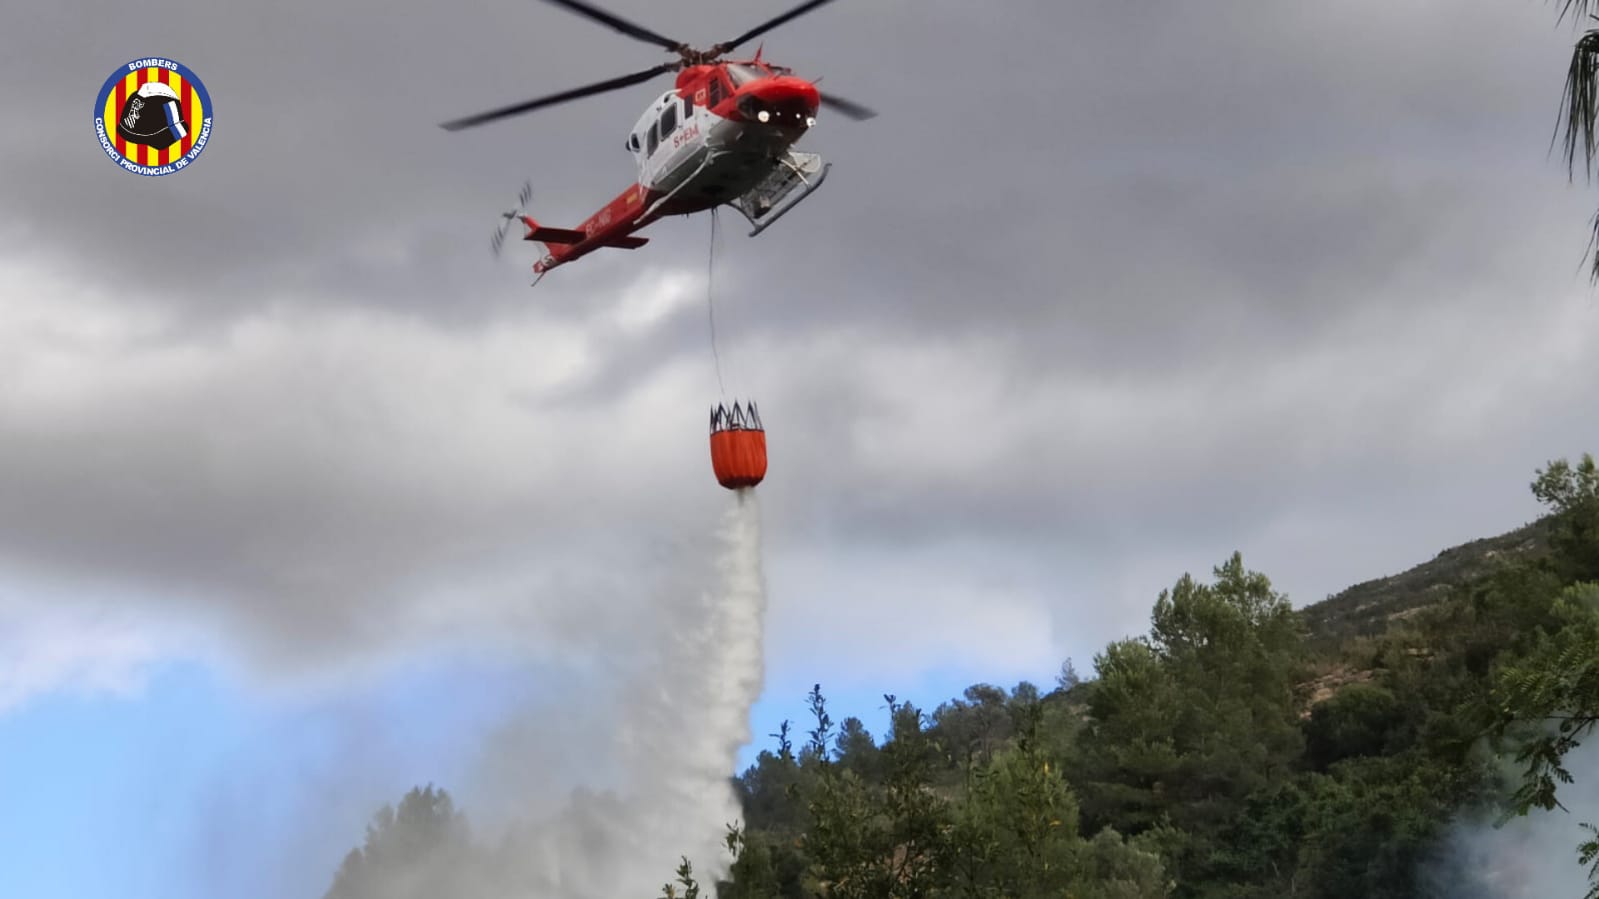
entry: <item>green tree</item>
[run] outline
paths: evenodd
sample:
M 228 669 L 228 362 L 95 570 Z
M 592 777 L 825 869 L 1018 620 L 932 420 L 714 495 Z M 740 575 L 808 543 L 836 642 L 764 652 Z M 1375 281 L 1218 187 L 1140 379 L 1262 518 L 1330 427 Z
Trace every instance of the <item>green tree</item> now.
M 813 879 L 822 894 L 843 899 L 927 899 L 937 894 L 938 860 L 944 857 L 948 818 L 947 802 L 932 791 L 932 772 L 939 752 L 923 725 L 923 715 L 916 707 L 888 695 L 892 727 L 891 736 L 880 749 L 881 784 L 868 783 L 853 771 L 835 764 L 826 748 L 832 725 L 818 684 L 808 699 L 816 722 L 806 754 L 821 771 L 809 808 L 812 823 L 804 837 L 804 848 L 813 864 Z
M 980 764 L 992 758 L 994 752 L 1010 738 L 1011 717 L 1010 699 L 1003 689 L 989 684 L 977 684 L 965 689 L 963 700 L 954 700 L 940 705 L 932 714 L 932 728 L 939 743 L 946 748 L 958 763 L 976 762 Z M 1036 687 L 1018 685 L 1025 692 L 1029 687 L 1036 695 Z
M 676 872 L 676 881 L 663 884 L 662 891 L 662 899 L 699 899 L 702 890 L 693 874 L 692 864 L 687 858 L 683 856 Z M 679 886 L 683 887 L 681 894 L 677 891 Z
M 368 827 L 364 847 L 352 850 L 344 859 L 324 899 L 429 899 L 454 893 L 473 862 L 469 830 L 465 817 L 456 811 L 448 792 L 430 786 L 410 790 L 396 807 L 386 805 L 376 813 Z
M 1087 825 L 1095 829 L 1109 826 L 1127 833 L 1139 833 L 1158 825 L 1168 809 L 1166 784 L 1175 777 L 1180 752 L 1174 726 L 1180 703 L 1177 686 L 1146 641 L 1137 638 L 1114 642 L 1094 658 L 1097 678 L 1086 684 L 1088 719 L 1076 748 L 1078 757 L 1073 767 Z
M 1167 876 L 1158 850 L 1147 840 L 1127 840 L 1114 830 L 1106 828 L 1084 844 L 1079 851 L 1080 869 L 1078 886 L 1069 895 L 1075 899 L 1163 899 L 1171 894 L 1174 885 Z
M 1062 664 L 1056 678 L 1057 689 L 1063 692 L 1069 692 L 1079 686 L 1082 682 L 1071 658 L 1067 658 Z
M 1013 710 L 1018 709 L 1024 709 L 1040 701 L 1041 696 L 1038 686 L 1029 681 L 1020 681 L 1012 689 L 1009 701 L 1010 706 Z
M 1186 574 L 1156 601 L 1149 638 L 1115 643 L 1095 660 L 1099 676 L 1088 693 L 1089 722 L 1079 744 L 1086 827 L 1109 827 L 1135 835 L 1167 821 L 1184 835 L 1173 871 L 1184 885 L 1204 879 L 1226 847 L 1218 839 L 1245 808 L 1249 795 L 1288 779 L 1302 751 L 1296 683 L 1302 656 L 1300 625 L 1286 598 L 1273 591 L 1266 576 L 1246 570 L 1239 553 L 1214 569 L 1214 583 L 1202 585 Z
M 1368 684 L 1354 684 L 1340 690 L 1328 699 L 1315 705 L 1304 727 L 1306 739 L 1306 761 L 1322 770 L 1345 757 L 1382 755 L 1403 723 L 1403 712 L 1398 701 L 1392 692 L 1380 686 Z
M 1556 522 L 1552 543 L 1566 575 L 1575 580 L 1599 580 L 1599 468 L 1591 454 L 1585 454 L 1576 467 L 1563 459 L 1552 462 L 1538 473 L 1531 489 L 1537 499 L 1551 509 Z
M 752 830 L 777 832 L 797 836 L 809 824 L 804 802 L 796 800 L 807 790 L 811 776 L 793 755 L 781 756 L 763 750 L 752 765 L 734 781 L 735 792 L 739 797 L 745 821 Z
M 768 754 L 740 780 L 752 789 L 746 803 L 792 831 L 750 827 L 723 899 L 1071 897 L 1075 899 L 1316 899 L 1351 896 L 1412 899 L 1437 886 L 1419 877 L 1458 814 L 1499 807 L 1515 788 L 1482 749 L 1485 730 L 1522 748 L 1528 774 L 1515 798 L 1522 809 L 1558 807 L 1567 751 L 1591 735 L 1599 706 L 1599 584 L 1581 579 L 1599 534 L 1599 470 L 1587 457 L 1579 464 L 1550 463 L 1532 487 L 1553 513 L 1515 538 L 1457 548 L 1417 573 L 1373 583 L 1377 598 L 1361 599 L 1359 629 L 1328 616 L 1300 615 L 1235 553 L 1203 584 L 1185 575 L 1154 602 L 1148 634 L 1111 643 L 1094 658 L 1096 678 L 1044 695 L 1024 684 L 1009 692 L 980 683 L 938 709 L 930 725 L 919 711 L 888 697 L 893 724 L 879 744 L 853 718 L 834 729 L 817 687 L 810 698 L 817 725 L 803 751 Z M 1307 644 L 1316 646 L 1317 689 L 1332 689 L 1331 697 L 1306 710 Z M 1591 828 L 1578 857 L 1599 875 L 1599 829 Z M 1303 640 L 1300 621 L 1321 623 L 1317 645 Z
M 718 884 L 717 899 L 807 899 L 814 894 L 806 888 L 808 861 L 792 840 L 764 831 L 750 831 L 734 825 L 729 828 L 727 845 L 733 858 L 728 881 Z
M 880 752 L 872 736 L 858 717 L 848 717 L 842 723 L 834 745 L 839 765 L 869 781 L 877 779 Z
M 1297 847 L 1298 865 L 1293 877 L 1294 895 L 1314 899 L 1343 899 L 1354 895 L 1374 899 L 1409 899 L 1417 895 L 1419 873 L 1460 802 L 1475 790 L 1475 771 L 1432 764 L 1420 756 L 1351 759 L 1338 765 L 1332 775 L 1310 775 L 1306 780 Z
M 1553 610 L 1561 625 L 1552 633 L 1545 635 L 1529 655 L 1503 667 L 1498 676 L 1496 694 L 1504 712 L 1500 733 L 1525 733 L 1516 760 L 1525 766 L 1523 780 L 1513 798 L 1512 813 L 1525 814 L 1535 807 L 1547 810 L 1559 807 L 1558 786 L 1574 782 L 1572 773 L 1565 767 L 1565 758 L 1599 723 L 1599 584 L 1583 583 L 1570 586 L 1558 599 Z M 1594 867 L 1589 897 L 1599 899 L 1599 866 Z M 1594 861 L 1595 849 L 1591 841 L 1580 849 L 1583 864 Z
M 1520 737 L 1516 760 L 1525 766 L 1522 781 L 1512 798 L 1510 814 L 1526 814 L 1533 808 L 1559 808 L 1558 785 L 1574 782 L 1564 757 L 1599 725 L 1599 585 L 1590 581 L 1599 575 L 1599 468 L 1589 453 L 1575 467 L 1562 458 L 1539 471 L 1531 489 L 1536 497 L 1553 511 L 1555 564 L 1564 575 L 1591 580 L 1570 584 L 1550 606 L 1551 626 L 1536 630 L 1532 649 L 1501 668 L 1495 682 L 1494 698 L 1500 712 L 1494 735 Z M 1584 145 L 1590 164 L 1593 160 L 1595 67 L 1599 61 L 1599 32 L 1590 31 L 1579 44 L 1567 89 L 1580 95 L 1570 110 L 1585 128 Z M 1578 846 L 1580 863 L 1591 866 L 1588 899 L 1599 899 L 1599 838 Z M 1567 8 L 1586 9 L 1585 0 L 1570 0 Z M 1599 837 L 1591 822 L 1583 825 Z M 1568 148 L 1575 145 L 1568 130 Z
M 1080 849 L 1077 803 L 1058 766 L 1044 752 L 1039 740 L 1042 711 L 1036 701 L 1017 708 L 1019 723 L 1015 744 L 979 767 L 973 764 L 963 804 L 957 813 L 945 863 L 957 895 L 971 899 L 1029 899 L 1033 897 L 1070 895 L 1069 888 L 1079 883 Z

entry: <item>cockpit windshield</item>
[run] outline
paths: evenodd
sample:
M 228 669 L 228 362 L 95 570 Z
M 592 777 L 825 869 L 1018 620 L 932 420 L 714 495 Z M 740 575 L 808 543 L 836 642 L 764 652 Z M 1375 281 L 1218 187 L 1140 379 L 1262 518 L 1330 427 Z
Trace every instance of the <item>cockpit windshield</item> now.
M 725 68 L 735 87 L 737 87 L 768 76 L 768 72 L 757 66 L 749 64 L 735 63 L 737 64 L 727 64 Z

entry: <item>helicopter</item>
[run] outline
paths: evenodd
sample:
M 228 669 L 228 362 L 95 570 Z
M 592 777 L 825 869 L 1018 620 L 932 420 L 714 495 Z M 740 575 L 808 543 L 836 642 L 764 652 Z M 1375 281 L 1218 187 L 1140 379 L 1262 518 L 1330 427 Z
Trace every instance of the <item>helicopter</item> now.
M 523 240 L 541 243 L 545 253 L 533 266 L 536 284 L 548 271 L 602 248 L 637 249 L 649 240 L 634 233 L 664 216 L 692 214 L 729 204 L 751 223 L 753 238 L 821 186 L 830 167 L 818 154 L 795 151 L 792 146 L 814 125 L 821 106 L 858 121 L 872 118 L 876 113 L 859 104 L 819 90 L 814 82 L 794 75 L 792 69 L 763 60 L 760 45 L 751 59 L 725 59 L 734 48 L 833 0 L 809 0 L 729 40 L 702 51 L 621 18 L 583 0 L 545 0 L 636 39 L 662 47 L 678 57 L 645 70 L 442 123 L 441 127 L 453 132 L 574 100 L 639 84 L 671 71 L 677 73 L 674 87 L 658 96 L 638 119 L 624 141 L 638 168 L 637 181 L 574 229 L 543 226 L 526 212 L 531 188 L 524 185 L 517 210 L 505 213 L 491 244 L 497 255 L 512 223 L 525 225 Z

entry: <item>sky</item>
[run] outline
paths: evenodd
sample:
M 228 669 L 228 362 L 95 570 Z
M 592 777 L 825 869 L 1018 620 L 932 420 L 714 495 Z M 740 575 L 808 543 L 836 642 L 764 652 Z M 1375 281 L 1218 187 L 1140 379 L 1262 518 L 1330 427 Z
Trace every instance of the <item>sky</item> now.
M 606 779 L 620 695 L 685 605 L 658 600 L 732 500 L 712 481 L 703 428 L 718 390 L 706 316 L 709 286 L 728 398 L 756 397 L 769 433 L 771 472 L 759 489 L 766 602 L 764 692 L 752 711 L 750 758 L 814 684 L 880 734 L 884 692 L 932 707 L 975 682 L 1048 684 L 1067 657 L 1086 673 L 1105 642 L 1145 630 L 1153 599 L 1186 571 L 1202 576 L 1236 550 L 1299 605 L 1537 517 L 1528 486 L 1538 465 L 1595 449 L 1598 302 L 1581 265 L 1597 195 L 1548 153 L 1572 33 L 1546 5 L 1507 2 L 1170 5 L 841 0 L 766 35 L 764 54 L 881 113 L 865 123 L 825 115 L 802 145 L 834 164 L 825 186 L 759 238 L 723 215 L 710 286 L 707 217 L 660 221 L 643 250 L 594 254 L 529 288 L 531 251 L 487 254 L 494 218 L 529 180 L 540 221 L 570 227 L 631 182 L 624 137 L 664 80 L 460 134 L 435 127 L 449 118 L 654 65 L 661 53 L 540 2 L 223 4 L 81 0 L 8 12 L 8 128 L 0 138 L 0 566 L 0 795 L 22 798 L 0 820 L 0 869 L 29 897 L 318 896 L 378 805 L 431 780 L 483 822 L 506 820 L 504 778 L 535 776 L 549 802 Z M 101 154 L 88 111 L 105 77 L 131 59 L 174 57 L 202 78 L 215 104 L 211 143 L 191 168 L 160 179 L 126 174 Z M 696 45 L 728 39 L 769 13 L 733 0 L 610 0 L 617 12 Z

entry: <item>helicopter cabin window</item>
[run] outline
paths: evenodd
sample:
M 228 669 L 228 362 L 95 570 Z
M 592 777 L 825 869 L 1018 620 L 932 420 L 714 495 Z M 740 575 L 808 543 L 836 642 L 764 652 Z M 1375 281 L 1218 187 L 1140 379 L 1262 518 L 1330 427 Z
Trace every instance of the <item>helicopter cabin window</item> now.
M 676 129 L 679 106 L 675 100 L 668 104 L 663 111 L 660 121 L 660 134 L 663 139 Z
M 652 124 L 647 135 L 647 154 L 654 154 L 658 146 L 659 139 L 656 125 Z

